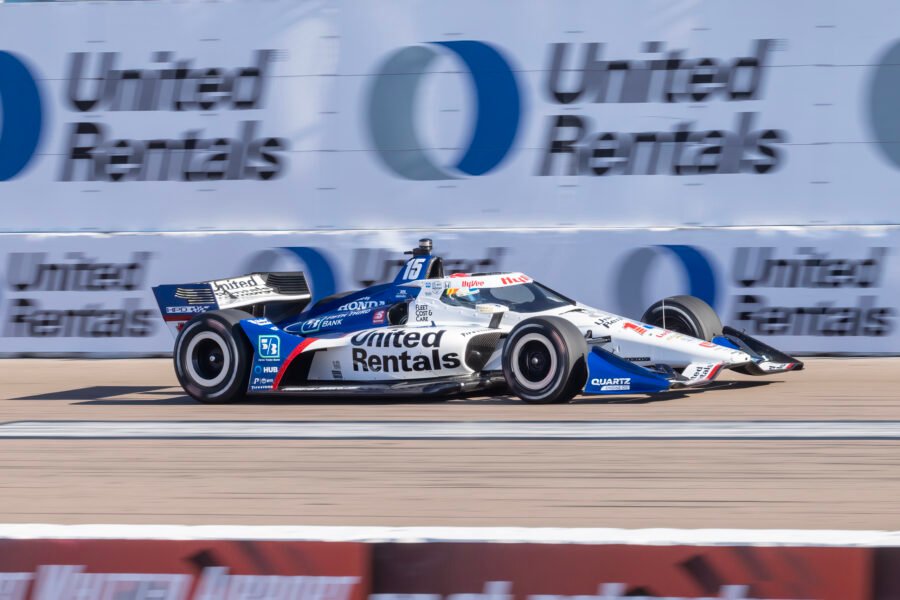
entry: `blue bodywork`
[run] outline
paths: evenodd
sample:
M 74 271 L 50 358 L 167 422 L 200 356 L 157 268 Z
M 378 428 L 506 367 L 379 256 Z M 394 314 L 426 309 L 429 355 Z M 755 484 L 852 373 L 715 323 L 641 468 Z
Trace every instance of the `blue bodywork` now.
M 670 386 L 669 380 L 665 377 L 650 370 L 625 360 L 601 348 L 595 346 L 590 349 L 588 356 L 588 379 L 583 393 L 592 394 L 617 394 L 640 393 L 654 393 L 668 390 Z

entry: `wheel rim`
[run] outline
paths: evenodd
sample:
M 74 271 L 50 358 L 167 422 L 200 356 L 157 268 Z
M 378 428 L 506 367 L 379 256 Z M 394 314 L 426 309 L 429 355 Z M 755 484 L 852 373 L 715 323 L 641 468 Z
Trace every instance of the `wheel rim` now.
M 553 379 L 557 371 L 558 358 L 556 350 L 545 336 L 535 333 L 525 335 L 517 341 L 513 349 L 511 366 L 517 382 L 523 387 L 529 390 L 540 390 L 546 387 Z
M 205 387 L 213 387 L 221 383 L 227 376 L 231 361 L 231 357 L 224 339 L 218 334 L 209 331 L 200 333 L 190 340 L 186 352 L 187 357 L 186 366 L 189 375 L 193 381 Z

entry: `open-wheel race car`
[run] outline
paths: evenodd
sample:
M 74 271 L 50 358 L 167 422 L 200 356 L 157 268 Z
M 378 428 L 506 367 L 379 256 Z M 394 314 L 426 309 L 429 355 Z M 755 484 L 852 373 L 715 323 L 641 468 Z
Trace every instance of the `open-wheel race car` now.
M 692 296 L 674 296 L 651 305 L 638 322 L 579 303 L 519 273 L 444 273 L 442 259 L 432 254 L 432 242 L 423 239 L 393 281 L 323 298 L 314 303 L 304 275 L 300 272 L 254 273 L 235 278 L 182 285 L 163 285 L 153 288 L 163 317 L 177 336 L 174 351 L 175 372 L 186 393 L 202 403 L 236 402 L 248 395 L 449 395 L 485 389 L 507 389 L 527 403 L 564 403 L 579 394 L 641 394 L 709 384 L 726 368 L 756 376 L 802 369 L 802 362 L 722 323 L 710 305 Z

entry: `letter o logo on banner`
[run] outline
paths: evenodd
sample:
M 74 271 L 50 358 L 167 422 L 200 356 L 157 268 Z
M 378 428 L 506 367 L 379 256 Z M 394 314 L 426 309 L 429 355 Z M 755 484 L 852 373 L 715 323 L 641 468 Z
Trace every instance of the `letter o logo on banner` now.
M 399 176 L 413 180 L 440 180 L 453 179 L 463 175 L 478 176 L 489 172 L 502 162 L 510 150 L 517 134 L 521 113 L 521 95 L 511 67 L 497 49 L 483 42 L 467 40 L 451 42 L 435 42 L 427 45 L 402 48 L 392 55 L 377 74 L 370 94 L 367 119 L 375 151 L 387 167 Z M 429 64 L 438 57 L 441 50 L 448 50 L 462 60 L 470 75 L 476 97 L 477 114 L 469 143 L 462 157 L 456 165 L 446 169 L 434 164 L 423 150 L 414 125 L 416 92 Z
M 40 94 L 34 77 L 22 61 L 14 55 L 5 51 L 0 51 L 0 105 L 2 109 L 2 126 L 0 126 L 0 181 L 6 181 L 16 176 L 28 165 L 35 153 L 40 139 L 43 118 Z
M 637 249 L 627 256 L 620 267 L 616 283 L 616 299 L 623 314 L 635 313 L 639 316 L 647 307 L 642 304 L 649 301 L 645 298 L 648 271 L 652 263 L 664 252 L 676 257 L 683 267 L 687 282 L 688 293 L 703 300 L 715 309 L 717 293 L 716 277 L 710 261 L 696 247 L 685 245 L 661 245 Z

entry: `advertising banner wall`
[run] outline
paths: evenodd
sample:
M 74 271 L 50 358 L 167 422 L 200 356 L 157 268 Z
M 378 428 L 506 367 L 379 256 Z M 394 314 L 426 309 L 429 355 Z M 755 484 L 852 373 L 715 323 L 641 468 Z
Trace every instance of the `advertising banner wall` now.
M 409 594 L 429 594 L 429 600 L 453 599 L 480 600 L 611 600 L 623 598 L 641 598 L 749 600 L 753 599 L 840 600 L 869 598 L 871 576 L 871 554 L 867 548 L 649 546 L 629 545 L 559 545 L 550 547 L 532 544 L 433 543 L 425 545 L 384 544 L 374 546 L 374 600 L 406 600 Z
M 370 584 L 370 547 L 361 543 L 192 540 L 49 540 L 45 539 L 11 540 L 0 540 L 0 598 L 7 600 L 99 600 L 103 599 L 134 600 L 222 600 L 226 599 L 317 600 L 367 600 Z
M 887 561 L 872 557 L 888 551 L 880 548 L 725 545 L 719 546 L 611 544 L 461 542 L 402 543 L 304 542 L 280 540 L 4 539 L 0 543 L 0 596 L 5 600 L 559 600 L 613 600 L 624 598 L 683 600 L 867 600 L 893 598 Z
M 562 230 L 443 231 L 433 236 L 436 255 L 443 256 L 447 272 L 522 271 L 568 296 L 592 306 L 636 319 L 656 300 L 679 293 L 700 297 L 715 308 L 724 322 L 791 353 L 900 354 L 897 299 L 900 295 L 900 228 L 794 229 L 755 230 Z M 305 271 L 315 298 L 391 280 L 405 261 L 403 254 L 429 233 L 421 231 L 351 233 L 218 234 L 0 235 L 0 353 L 67 353 L 148 354 L 172 352 L 173 340 L 160 317 L 151 290 L 153 286 L 220 279 L 257 271 Z
M 388 3 L 365 0 L 239 0 L 232 2 L 37 3 L 0 5 L 0 95 L 3 99 L 0 169 L 4 206 L 0 229 L 7 232 L 73 231 L 339 230 L 365 228 L 639 227 L 897 224 L 900 213 L 894 191 L 900 179 L 900 123 L 895 108 L 900 98 L 900 5 L 891 0 L 870 0 L 864 3 L 810 0 L 725 3 L 630 0 L 555 2 L 532 0 L 404 0 Z

